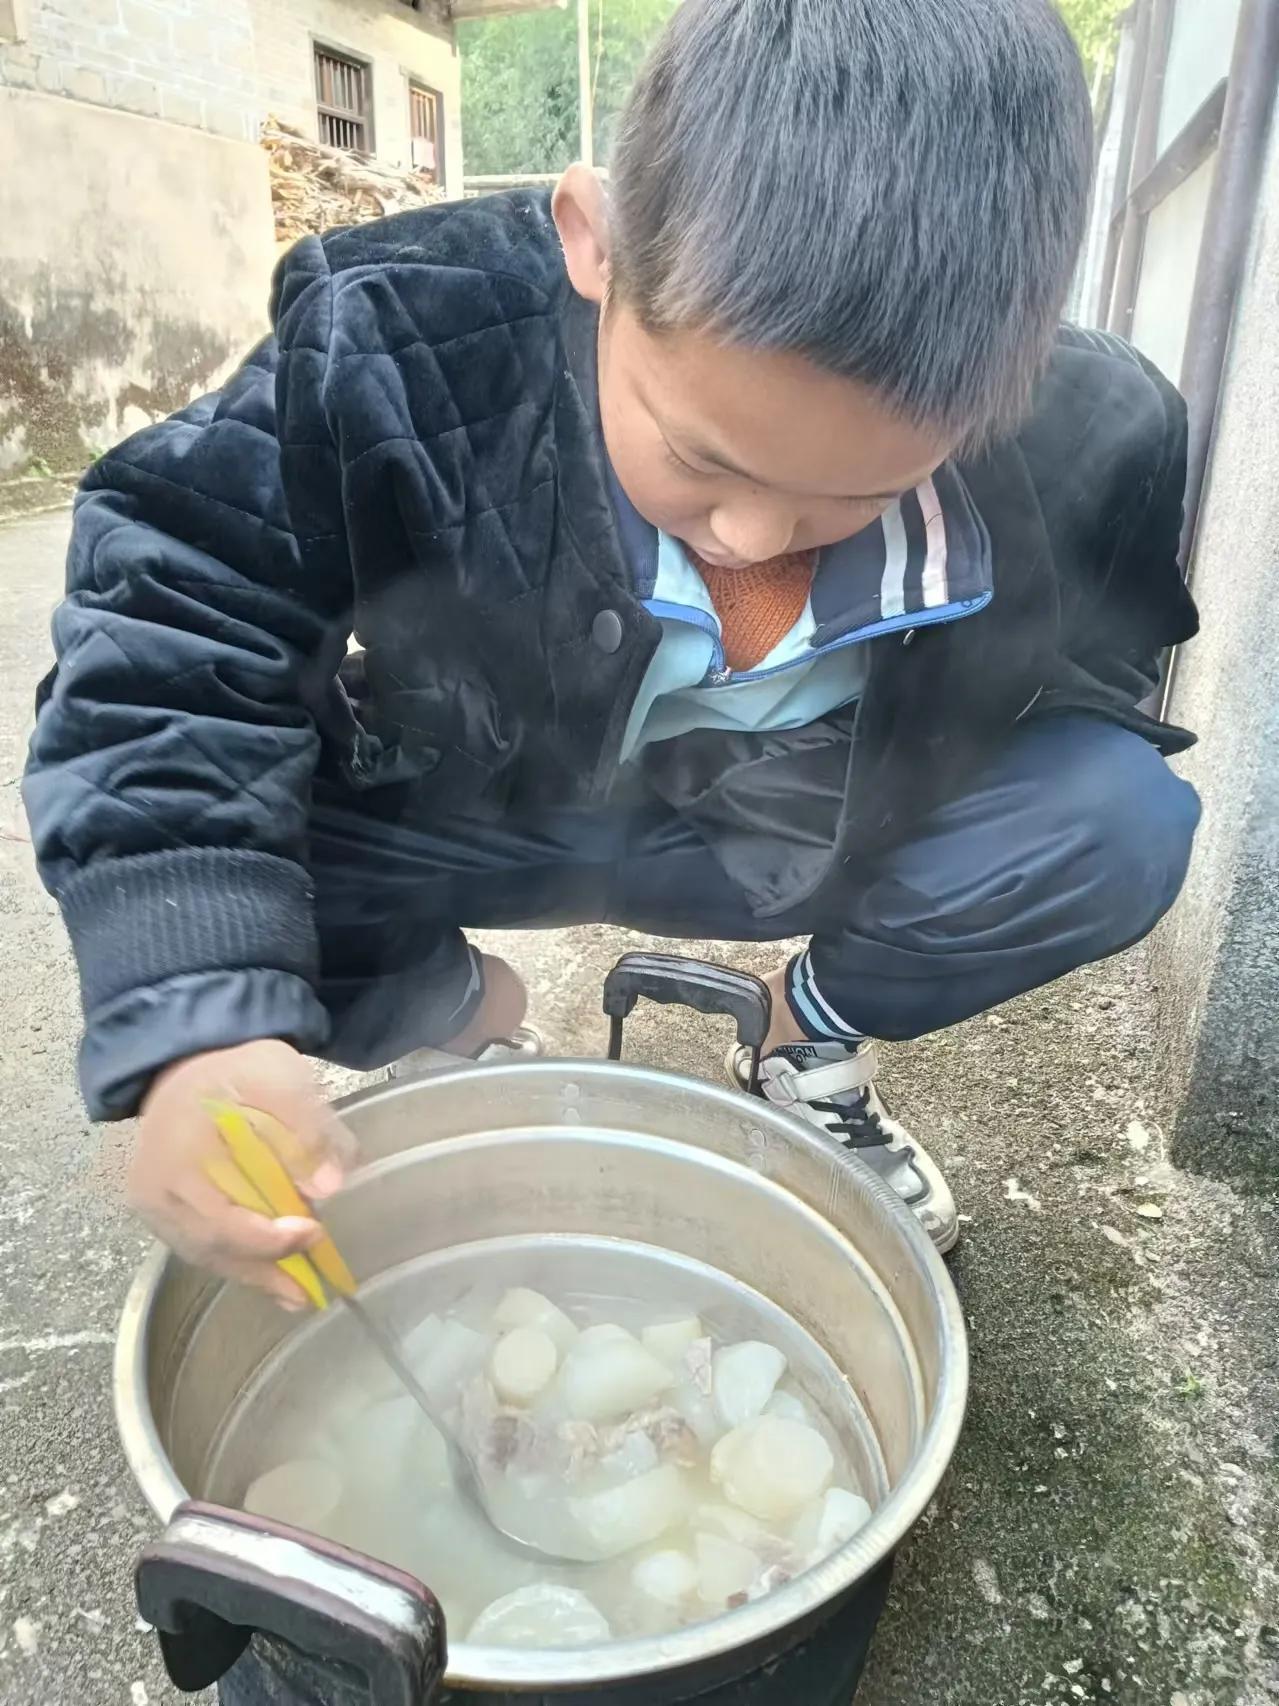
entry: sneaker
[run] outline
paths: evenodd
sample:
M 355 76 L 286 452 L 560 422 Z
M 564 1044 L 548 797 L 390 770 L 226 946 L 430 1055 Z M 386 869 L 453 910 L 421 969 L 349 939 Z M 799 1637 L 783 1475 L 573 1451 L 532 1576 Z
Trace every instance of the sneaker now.
M 509 1038 L 496 1039 L 488 1044 L 475 1057 L 462 1057 L 429 1047 L 418 1049 L 394 1062 L 387 1070 L 387 1079 L 394 1080 L 416 1077 L 426 1073 L 457 1066 L 471 1059 L 480 1064 L 536 1059 L 545 1056 L 547 1044 L 543 1035 L 534 1025 L 519 1025 Z
M 814 1125 L 855 1154 L 892 1188 L 916 1216 L 940 1253 L 949 1253 L 959 1238 L 959 1224 L 953 1197 L 940 1170 L 924 1150 L 890 1114 L 874 1084 L 879 1062 L 874 1042 L 868 1040 L 854 1046 L 836 1042 L 808 1042 L 783 1046 L 761 1059 L 758 1094 Z M 732 1046 L 725 1061 L 729 1079 L 738 1089 L 748 1089 L 752 1050 L 740 1044 Z

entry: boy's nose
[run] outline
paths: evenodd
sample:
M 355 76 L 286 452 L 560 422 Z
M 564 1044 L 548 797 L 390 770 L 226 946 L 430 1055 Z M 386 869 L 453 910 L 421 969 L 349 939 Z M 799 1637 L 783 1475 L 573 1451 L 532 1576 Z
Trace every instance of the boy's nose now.
M 724 553 L 744 563 L 764 563 L 788 551 L 795 533 L 795 517 L 779 509 L 761 505 L 748 507 L 720 508 L 711 515 L 711 529 L 718 544 Z

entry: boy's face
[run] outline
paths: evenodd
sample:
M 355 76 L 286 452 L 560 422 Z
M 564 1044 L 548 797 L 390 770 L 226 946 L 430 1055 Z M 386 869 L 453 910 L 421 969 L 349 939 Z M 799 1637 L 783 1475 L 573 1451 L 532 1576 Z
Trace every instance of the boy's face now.
M 947 436 L 903 422 L 861 385 L 823 371 L 800 356 L 726 346 L 705 333 L 650 333 L 623 302 L 607 299 L 607 239 L 597 181 L 574 168 L 557 191 L 556 212 L 574 288 L 603 307 L 599 345 L 599 398 L 606 445 L 617 477 L 639 514 L 719 566 L 744 567 L 792 551 L 811 550 L 849 537 L 872 523 L 895 499 L 924 480 L 954 448 Z

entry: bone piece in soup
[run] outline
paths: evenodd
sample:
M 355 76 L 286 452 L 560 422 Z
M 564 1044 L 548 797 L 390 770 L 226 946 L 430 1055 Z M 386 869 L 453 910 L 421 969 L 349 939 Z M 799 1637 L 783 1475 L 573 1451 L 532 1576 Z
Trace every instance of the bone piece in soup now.
M 695 1468 L 699 1460 L 699 1440 L 679 1411 L 667 1402 L 653 1408 L 636 1412 L 624 1421 L 603 1431 L 600 1437 L 601 1448 L 610 1453 L 619 1448 L 628 1437 L 638 1434 L 650 1441 L 660 1460 L 673 1462 L 682 1467 Z
M 872 1514 L 871 1507 L 864 1498 L 845 1489 L 836 1487 L 827 1490 L 820 1501 L 804 1510 L 796 1521 L 792 1532 L 796 1548 L 811 1562 L 817 1563 L 845 1544 L 869 1522 Z
M 569 1413 L 576 1419 L 598 1423 L 614 1420 L 648 1404 L 674 1384 L 675 1377 L 669 1369 L 633 1338 L 598 1339 L 583 1333 L 564 1361 L 559 1386 Z
M 246 1512 L 318 1533 L 330 1522 L 342 1498 L 343 1486 L 341 1476 L 332 1465 L 318 1458 L 301 1458 L 280 1464 L 256 1478 L 247 1489 L 242 1500 L 242 1507 Z
M 698 1595 L 706 1605 L 721 1606 L 740 1595 L 747 1595 L 762 1572 L 761 1562 L 757 1555 L 738 1543 L 713 1534 L 698 1533 L 695 1541 L 698 1575 Z
M 527 1288 L 514 1288 L 504 1295 L 493 1316 L 493 1325 L 502 1332 L 521 1327 L 534 1327 L 545 1333 L 553 1340 L 560 1355 L 564 1355 L 578 1337 L 578 1328 L 567 1314 L 542 1294 Z
M 542 1328 L 527 1326 L 510 1329 L 498 1340 L 490 1355 L 489 1372 L 498 1395 L 507 1402 L 517 1405 L 528 1405 L 549 1385 L 558 1368 L 559 1354 L 554 1340 Z
M 714 1348 L 712 1338 L 704 1336 L 689 1345 L 684 1355 L 683 1366 L 685 1374 L 699 1393 L 709 1399 L 713 1391 L 713 1362 Z
M 613 1481 L 626 1481 L 648 1473 L 659 1467 L 661 1460 L 657 1446 L 647 1434 L 638 1430 L 619 1429 L 617 1442 L 599 1460 L 600 1469 Z
M 713 1343 L 707 1336 L 693 1342 L 684 1354 L 680 1376 L 667 1401 L 681 1416 L 702 1446 L 709 1447 L 721 1437 L 725 1429 L 712 1400 L 713 1380 Z
M 694 1316 L 678 1320 L 651 1324 L 642 1330 L 641 1341 L 649 1351 L 663 1361 L 673 1365 L 680 1364 L 689 1347 L 705 1334 L 700 1320 Z
M 677 1607 L 697 1590 L 699 1579 L 698 1566 L 690 1555 L 674 1548 L 651 1553 L 636 1563 L 631 1574 L 631 1583 L 638 1592 L 664 1606 Z
M 835 1465 L 829 1443 L 813 1428 L 777 1417 L 761 1416 L 731 1431 L 715 1446 L 711 1461 L 711 1478 L 730 1502 L 766 1522 L 790 1519 L 805 1505 L 817 1499 L 829 1484 Z
M 612 1558 L 652 1543 L 687 1517 L 691 1501 L 686 1479 L 678 1468 L 668 1464 L 601 1492 L 569 1501 L 570 1516 L 601 1559 Z
M 713 1398 L 718 1413 L 727 1428 L 735 1428 L 759 1416 L 771 1398 L 787 1366 L 785 1355 L 773 1346 L 757 1341 L 745 1341 L 719 1349 L 713 1360 Z
M 493 1602 L 476 1618 L 468 1637 L 474 1644 L 531 1649 L 569 1648 L 606 1642 L 612 1634 L 607 1620 L 586 1595 L 578 1590 L 548 1582 L 539 1582 L 518 1589 Z

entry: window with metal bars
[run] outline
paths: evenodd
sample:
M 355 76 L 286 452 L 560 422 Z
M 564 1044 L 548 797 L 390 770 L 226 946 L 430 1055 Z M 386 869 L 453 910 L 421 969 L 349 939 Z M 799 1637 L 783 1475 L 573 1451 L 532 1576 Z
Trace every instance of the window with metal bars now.
M 442 97 L 438 92 L 414 81 L 409 82 L 410 128 L 413 166 L 436 183 L 442 182 L 443 159 L 442 148 Z
M 370 65 L 316 44 L 314 51 L 319 136 L 322 143 L 347 151 L 367 153 L 372 151 Z

